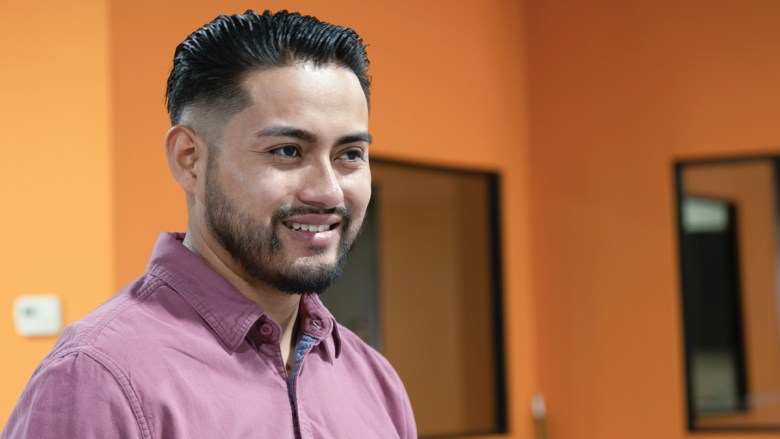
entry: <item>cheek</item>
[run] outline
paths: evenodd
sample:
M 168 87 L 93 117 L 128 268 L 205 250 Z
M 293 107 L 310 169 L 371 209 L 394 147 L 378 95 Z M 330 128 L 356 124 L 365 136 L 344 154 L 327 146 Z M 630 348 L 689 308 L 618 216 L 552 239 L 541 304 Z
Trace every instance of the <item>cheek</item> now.
M 289 179 L 282 174 L 269 173 L 235 172 L 223 180 L 223 189 L 234 201 L 240 205 L 240 209 L 249 216 L 259 219 L 264 219 L 270 222 L 270 216 L 278 209 L 290 204 L 294 190 Z
M 289 193 L 290 187 L 294 180 L 289 172 L 284 172 L 256 164 L 249 160 L 239 161 L 238 159 L 232 167 L 224 170 L 226 184 L 230 185 L 232 190 L 237 194 L 261 196 L 265 197 L 274 198 L 276 194 Z
M 362 220 L 371 197 L 371 180 L 370 173 L 366 173 L 366 175 L 352 180 L 349 185 L 343 188 L 347 206 L 352 212 L 356 219 Z

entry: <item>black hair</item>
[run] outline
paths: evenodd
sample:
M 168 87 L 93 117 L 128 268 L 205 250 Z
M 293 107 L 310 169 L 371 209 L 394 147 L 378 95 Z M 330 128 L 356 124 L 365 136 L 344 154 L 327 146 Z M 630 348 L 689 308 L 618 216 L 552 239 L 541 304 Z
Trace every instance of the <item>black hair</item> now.
M 289 66 L 298 61 L 311 62 L 317 65 L 333 64 L 348 68 L 357 76 L 367 100 L 369 100 L 370 78 L 367 71 L 369 63 L 361 37 L 352 29 L 323 22 L 314 17 L 291 13 L 285 10 L 274 13 L 266 11 L 261 15 L 249 9 L 245 14 L 222 15 L 195 31 L 177 46 L 174 56 L 173 65 L 167 84 L 166 99 L 172 125 L 179 124 L 185 110 L 195 107 L 223 116 L 229 116 L 241 110 L 250 104 L 249 97 L 242 87 L 242 81 L 247 73 L 266 68 Z

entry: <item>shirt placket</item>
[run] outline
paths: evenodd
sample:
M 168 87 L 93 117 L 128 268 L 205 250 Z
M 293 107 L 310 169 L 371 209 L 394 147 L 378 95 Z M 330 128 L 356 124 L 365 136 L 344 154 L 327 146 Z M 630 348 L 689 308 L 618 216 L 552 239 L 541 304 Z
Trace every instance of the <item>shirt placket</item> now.
M 296 344 L 293 365 L 290 375 L 288 385 L 289 397 L 293 415 L 294 430 L 296 439 L 303 439 L 304 435 L 301 427 L 300 416 L 300 407 L 298 403 L 298 396 L 297 392 L 298 380 L 304 358 L 319 341 L 310 335 L 303 333 Z

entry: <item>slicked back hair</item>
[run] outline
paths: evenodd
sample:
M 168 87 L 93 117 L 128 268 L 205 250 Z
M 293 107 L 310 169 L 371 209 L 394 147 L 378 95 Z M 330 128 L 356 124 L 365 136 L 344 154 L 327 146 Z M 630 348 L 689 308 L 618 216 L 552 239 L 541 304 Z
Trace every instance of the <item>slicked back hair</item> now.
M 295 62 L 312 62 L 318 66 L 333 65 L 349 68 L 357 77 L 368 102 L 370 87 L 370 78 L 367 71 L 369 63 L 361 37 L 352 29 L 323 22 L 314 17 L 283 11 L 273 13 L 266 11 L 260 14 L 250 10 L 243 14 L 221 15 L 188 36 L 176 49 L 171 72 L 167 82 L 166 99 L 172 125 L 180 124 L 186 111 L 191 110 L 223 118 L 229 117 L 251 104 L 249 95 L 242 87 L 242 81 L 248 73 L 268 68 L 292 66 Z

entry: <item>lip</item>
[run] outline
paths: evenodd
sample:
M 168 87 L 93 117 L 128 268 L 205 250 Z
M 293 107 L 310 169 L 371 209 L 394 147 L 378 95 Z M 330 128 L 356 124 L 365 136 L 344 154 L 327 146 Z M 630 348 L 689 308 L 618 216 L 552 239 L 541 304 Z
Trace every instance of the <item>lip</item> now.
M 332 230 L 338 227 L 332 227 L 341 223 L 342 219 L 341 215 L 331 214 L 306 214 L 304 215 L 295 215 L 285 218 L 280 222 L 286 227 L 290 224 L 295 223 L 311 225 L 325 225 L 330 226 Z
M 280 225 L 286 232 L 286 234 L 292 237 L 296 241 L 311 247 L 325 247 L 334 243 L 337 239 L 340 232 L 340 227 L 342 219 L 339 215 L 326 215 L 308 214 L 302 215 L 290 216 L 281 221 Z M 294 230 L 287 226 L 293 223 L 321 226 L 324 225 L 331 227 L 329 229 L 321 232 L 298 230 Z

